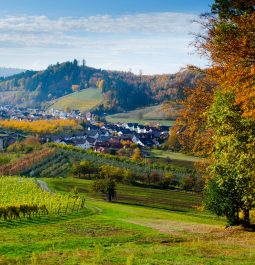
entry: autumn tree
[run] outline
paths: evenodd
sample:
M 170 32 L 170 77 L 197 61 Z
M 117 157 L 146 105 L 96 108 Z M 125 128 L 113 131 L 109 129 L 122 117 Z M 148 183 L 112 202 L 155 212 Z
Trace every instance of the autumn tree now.
M 254 166 L 255 128 L 255 12 L 255 1 L 227 0 L 215 0 L 211 14 L 202 16 L 201 23 L 204 27 L 204 31 L 197 38 L 195 44 L 199 52 L 207 57 L 211 62 L 211 67 L 205 70 L 205 77 L 187 97 L 182 103 L 183 108 L 176 123 L 178 129 L 178 140 L 185 149 L 197 154 L 204 154 L 209 155 L 208 166 L 205 170 L 206 174 L 205 204 L 209 210 L 219 215 L 226 216 L 229 224 L 233 225 L 242 223 L 246 225 L 250 225 L 250 212 L 255 206 L 255 170 Z
M 141 152 L 139 148 L 135 148 L 133 154 L 131 158 L 132 160 L 136 161 L 141 159 Z
M 236 16 L 239 16 L 253 13 L 255 10 L 255 4 L 254 0 L 244 0 L 246 1 L 240 0 L 215 0 L 215 2 L 212 6 L 212 13 L 218 15 L 222 19 L 230 19 Z
M 250 225 L 250 212 L 255 206 L 255 170 L 254 165 L 255 129 L 255 58 L 255 13 L 254 7 L 255 1 L 216 1 L 212 8 L 212 12 L 217 16 L 206 17 L 206 31 L 205 35 L 199 37 L 198 46 L 201 51 L 210 56 L 212 62 L 212 66 L 208 71 L 207 75 L 215 79 L 214 96 L 209 113 L 209 124 L 213 129 L 213 138 L 215 142 L 214 149 L 212 156 L 212 163 L 209 169 L 209 177 L 207 181 L 206 196 L 206 205 L 209 210 L 219 215 L 225 215 L 230 224 L 237 224 L 242 223 L 246 225 Z
M 80 90 L 81 89 L 80 85 L 72 85 L 71 88 L 73 92 L 76 92 Z
M 182 149 L 187 152 L 191 152 L 197 155 L 201 155 L 210 154 L 213 149 L 213 142 L 212 137 L 213 133 L 212 129 L 208 127 L 208 112 L 213 101 L 213 91 L 212 86 L 209 81 L 204 78 L 197 83 L 197 87 L 191 90 L 189 89 L 186 93 L 186 99 L 180 102 L 183 105 L 179 113 L 179 116 L 176 120 L 175 126 L 171 129 L 169 137 L 169 145 L 173 148 L 181 146 Z
M 98 80 L 97 86 L 100 91 L 100 92 L 104 93 L 106 88 L 106 81 L 102 79 L 99 81 Z

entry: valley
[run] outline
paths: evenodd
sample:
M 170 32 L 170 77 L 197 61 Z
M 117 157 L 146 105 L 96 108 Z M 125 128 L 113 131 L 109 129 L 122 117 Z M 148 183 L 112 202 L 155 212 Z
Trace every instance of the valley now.
M 255 0 L 223 0 L 185 1 L 147 0 L 133 1 L 100 0 L 54 1 L 13 0 L 1 2 L 0 33 L 0 64 L 11 67 L 0 67 L 0 265 L 255 265 L 255 258 L 255 43 Z

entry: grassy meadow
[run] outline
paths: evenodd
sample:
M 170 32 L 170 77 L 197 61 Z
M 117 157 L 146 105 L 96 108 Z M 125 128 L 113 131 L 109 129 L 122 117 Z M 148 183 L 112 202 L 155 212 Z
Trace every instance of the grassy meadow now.
M 252 233 L 243 230 L 239 228 L 231 228 L 225 229 L 225 221 L 198 210 L 197 206 L 201 205 L 201 195 L 171 191 L 167 191 L 138 187 L 118 186 L 118 200 L 113 203 L 105 202 L 102 196 L 93 193 L 90 189 L 91 181 L 70 178 L 64 179 L 57 179 L 45 179 L 52 191 L 68 194 L 72 193 L 73 188 L 76 187 L 80 193 L 86 195 L 86 209 L 67 216 L 59 216 L 54 218 L 42 217 L 30 220 L 25 219 L 21 221 L 0 222 L 1 239 L 0 250 L 0 264 L 66 264 L 70 265 L 79 264 L 121 264 L 125 265 L 135 264 L 139 265 L 166 264 L 186 265 L 201 264 L 213 264 L 250 265 L 254 264 L 255 254 L 255 239 Z M 137 198 L 130 199 L 135 193 Z
M 150 154 L 152 157 L 161 158 L 169 158 L 173 160 L 177 160 L 189 162 L 195 162 L 202 158 L 200 158 L 190 155 L 185 154 L 181 153 L 168 151 L 164 150 L 155 149 L 151 149 Z
M 161 125 L 171 126 L 175 122 L 168 118 L 166 113 L 162 110 L 162 105 L 155 105 L 157 106 L 152 106 L 135 110 L 133 111 L 123 113 L 119 113 L 112 115 L 107 116 L 106 119 L 109 122 L 122 122 L 137 123 L 141 124 L 158 123 Z
M 92 109 L 101 103 L 103 99 L 102 93 L 96 88 L 90 88 L 77 92 L 75 92 L 71 94 L 64 96 L 56 100 L 50 107 L 55 109 L 62 110 L 67 109 L 65 108 L 76 109 L 82 111 L 88 111 Z
M 200 158 L 191 155 L 183 154 L 185 153 L 174 152 L 166 150 L 155 149 L 151 149 L 149 153 L 149 157 L 164 161 L 167 159 L 168 159 L 168 163 L 170 163 L 173 165 L 184 168 L 193 169 L 194 169 L 194 163 L 200 159 Z

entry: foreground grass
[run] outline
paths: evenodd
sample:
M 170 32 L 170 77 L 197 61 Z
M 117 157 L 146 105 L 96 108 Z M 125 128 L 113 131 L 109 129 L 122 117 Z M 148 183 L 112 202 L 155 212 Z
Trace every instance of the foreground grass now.
M 50 219 L 44 218 L 31 221 L 27 220 L 17 223 L 0 224 L 1 241 L 0 248 L 0 264 L 121 264 L 136 264 L 140 265 L 151 264 L 177 264 L 181 265 L 198 264 L 245 264 L 254 264 L 255 254 L 255 239 L 253 234 L 239 229 L 224 229 L 224 221 L 212 218 L 206 218 L 201 214 L 194 214 L 192 206 L 186 208 L 186 212 L 160 209 L 156 207 L 148 207 L 118 203 L 109 203 L 94 197 L 93 193 L 88 193 L 87 210 L 73 215 Z M 52 188 L 61 192 L 66 192 L 72 188 L 70 179 L 61 185 L 52 180 L 46 180 Z M 146 193 L 145 189 L 141 191 L 141 195 Z

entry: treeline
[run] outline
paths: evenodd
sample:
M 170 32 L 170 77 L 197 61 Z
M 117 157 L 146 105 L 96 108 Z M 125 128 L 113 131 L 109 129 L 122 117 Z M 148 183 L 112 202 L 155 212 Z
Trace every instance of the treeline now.
M 79 178 L 90 179 L 96 181 L 104 179 L 111 179 L 118 183 L 123 183 L 137 185 L 145 185 L 167 189 L 179 189 L 187 191 L 201 192 L 204 184 L 202 179 L 198 176 L 193 174 L 188 174 L 180 178 L 176 177 L 175 175 L 170 172 L 162 172 L 155 170 L 145 173 L 134 172 L 131 168 L 125 167 L 119 167 L 107 164 L 103 164 L 99 166 L 97 164 L 87 160 L 83 160 L 78 163 L 74 163 L 71 172 L 75 176 Z
M 176 74 L 170 75 L 157 75 L 153 76 L 143 75 L 135 75 L 130 72 L 107 71 L 93 68 L 84 65 L 79 65 L 77 59 L 72 62 L 67 62 L 49 66 L 45 71 L 29 71 L 9 77 L 0 79 L 0 92 L 11 91 L 17 95 L 13 98 L 8 95 L 8 93 L 4 94 L 2 99 L 7 103 L 19 104 L 34 105 L 43 104 L 75 91 L 81 90 L 90 87 L 96 87 L 104 94 L 104 102 L 98 109 L 99 112 L 105 111 L 112 112 L 126 110 L 130 110 L 156 103 L 161 103 L 168 100 L 174 100 L 184 98 L 184 87 L 194 87 L 194 80 L 201 76 L 187 70 L 184 70 Z

